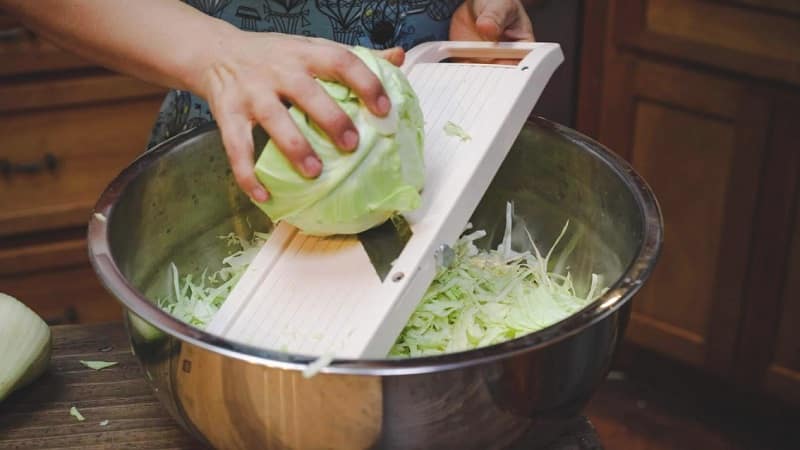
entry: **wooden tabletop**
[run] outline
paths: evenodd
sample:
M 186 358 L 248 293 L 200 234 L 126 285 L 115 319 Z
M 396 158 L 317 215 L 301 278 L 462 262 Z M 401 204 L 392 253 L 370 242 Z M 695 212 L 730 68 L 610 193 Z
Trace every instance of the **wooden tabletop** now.
M 14 394 L 0 405 L 0 449 L 56 449 L 79 448 L 83 450 L 106 449 L 195 449 L 203 448 L 175 423 L 153 395 L 142 374 L 138 362 L 131 352 L 122 323 L 85 326 L 75 325 L 53 327 L 54 348 L 49 371 L 27 388 Z M 79 360 L 93 360 L 116 361 L 118 365 L 98 371 L 83 366 Z M 86 419 L 81 422 L 69 414 L 73 405 Z M 107 425 L 101 426 L 101 422 L 108 420 Z
M 178 427 L 154 397 L 141 372 L 138 361 L 132 356 L 122 323 L 94 325 L 53 326 L 54 349 L 49 371 L 28 387 L 12 395 L 0 404 L 0 449 L 79 449 L 84 450 L 117 449 L 143 450 L 154 449 L 203 449 L 201 445 Z M 588 420 L 582 419 L 551 450 L 597 450 L 601 448 L 594 430 Z M 98 371 L 85 367 L 79 360 L 98 360 L 119 362 L 114 366 Z M 81 422 L 69 414 L 73 405 L 86 419 Z

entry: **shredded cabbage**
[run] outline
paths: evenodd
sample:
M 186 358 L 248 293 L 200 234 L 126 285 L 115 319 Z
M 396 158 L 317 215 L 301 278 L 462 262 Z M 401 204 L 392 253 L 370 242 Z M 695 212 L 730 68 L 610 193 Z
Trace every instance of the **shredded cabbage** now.
M 91 369 L 98 371 L 102 370 L 106 368 L 114 366 L 118 364 L 118 362 L 104 361 L 90 361 L 80 360 L 79 362 L 85 366 Z
M 439 272 L 391 350 L 389 357 L 417 357 L 462 351 L 490 345 L 517 338 L 544 328 L 557 322 L 580 310 L 599 294 L 600 277 L 592 274 L 590 291 L 584 296 L 577 295 L 570 273 L 562 274 L 548 270 L 551 255 L 567 230 L 568 222 L 548 253 L 542 256 L 529 233 L 525 229 L 532 251 L 518 252 L 511 248 L 513 206 L 508 204 L 504 239 L 495 250 L 481 250 L 474 243 L 487 234 L 481 230 L 463 235 L 454 247 L 455 258 L 453 263 Z
M 85 419 L 84 417 L 75 406 L 72 406 L 69 411 L 70 415 L 76 418 L 76 420 L 80 421 L 84 421 Z
M 244 239 L 233 233 L 219 237 L 227 241 L 228 247 L 232 249 L 232 253 L 222 260 L 222 268 L 208 275 L 208 268 L 196 279 L 191 274 L 187 274 L 182 277 L 177 266 L 173 263 L 170 264 L 170 273 L 172 280 L 172 293 L 158 300 L 158 306 L 165 311 L 183 321 L 199 328 L 205 328 L 227 298 L 263 244 L 268 238 L 269 234 L 256 232 L 250 241 Z
M 578 295 L 571 275 L 565 266 L 563 257 L 551 265 L 551 257 L 569 228 L 567 222 L 547 255 L 542 255 L 527 230 L 522 227 L 532 250 L 519 252 L 512 247 L 513 205 L 508 203 L 504 238 L 496 249 L 482 250 L 474 243 L 487 235 L 484 230 L 470 231 L 469 227 L 454 246 L 454 261 L 447 267 L 441 268 L 389 353 L 388 357 L 418 357 L 473 349 L 520 337 L 551 325 L 577 312 L 605 291 L 600 275 L 592 274 L 588 294 Z M 234 250 L 223 262 L 223 268 L 207 276 L 207 269 L 196 281 L 191 274 L 182 277 L 174 263 L 170 267 L 174 292 L 158 302 L 161 308 L 182 320 L 203 329 L 218 310 L 268 237 L 258 233 L 251 242 L 232 234 L 223 237 Z M 331 361 L 328 354 L 313 362 L 303 376 L 312 376 Z M 564 245 L 563 254 L 571 251 L 577 241 L 573 239 Z

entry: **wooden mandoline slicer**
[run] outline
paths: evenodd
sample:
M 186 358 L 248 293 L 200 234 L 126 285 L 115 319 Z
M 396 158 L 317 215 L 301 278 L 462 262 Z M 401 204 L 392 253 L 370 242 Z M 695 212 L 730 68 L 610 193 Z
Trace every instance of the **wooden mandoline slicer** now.
M 389 274 L 381 276 L 367 251 L 370 247 L 360 235 L 317 238 L 304 235 L 288 224 L 280 222 L 206 330 L 234 341 L 269 349 L 305 355 L 344 358 L 384 358 L 432 281 L 442 257 L 460 236 L 551 76 L 564 59 L 559 45 L 550 43 L 510 43 L 432 42 L 418 46 L 408 52 L 402 68 L 419 97 L 425 120 L 425 154 L 426 174 L 421 207 L 405 216 L 412 235 L 386 265 Z M 444 62 L 450 58 L 522 59 L 517 65 L 498 65 Z M 464 140 L 443 130 L 448 122 L 459 125 L 471 138 Z

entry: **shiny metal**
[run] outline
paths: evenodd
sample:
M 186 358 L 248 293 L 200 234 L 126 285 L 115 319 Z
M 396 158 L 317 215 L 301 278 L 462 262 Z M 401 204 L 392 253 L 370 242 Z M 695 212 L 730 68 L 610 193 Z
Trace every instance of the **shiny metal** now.
M 452 247 L 445 244 L 443 244 L 438 248 L 437 248 L 434 254 L 437 269 L 442 268 L 450 268 L 455 259 L 455 252 Z
M 526 223 L 541 248 L 549 248 L 567 220 L 571 224 L 562 249 L 574 247 L 565 259 L 583 290 L 588 286 L 587 273 L 602 273 L 611 289 L 582 311 L 557 324 L 526 337 L 478 350 L 435 357 L 401 360 L 335 361 L 311 379 L 301 376 L 308 358 L 240 345 L 215 337 L 168 316 L 151 303 L 169 288 L 167 265 L 173 261 L 185 272 L 219 264 L 226 250 L 219 236 L 234 230 L 246 232 L 271 226 L 236 187 L 223 152 L 218 131 L 212 126 L 182 134 L 143 155 L 110 184 L 95 207 L 107 220 L 92 219 L 89 225 L 89 247 L 92 264 L 103 283 L 126 308 L 157 328 L 136 320 L 127 320 L 133 348 L 158 398 L 188 431 L 218 448 L 279 449 L 444 448 L 471 449 L 534 447 L 551 439 L 570 418 L 577 416 L 607 372 L 628 320 L 631 298 L 649 276 L 662 244 L 662 218 L 656 200 L 647 185 L 624 161 L 595 142 L 567 128 L 536 117 L 527 124 L 471 221 L 476 229 L 487 230 L 483 245 L 497 245 L 503 235 L 506 201 L 514 200 L 516 215 Z M 266 137 L 258 135 L 258 149 Z

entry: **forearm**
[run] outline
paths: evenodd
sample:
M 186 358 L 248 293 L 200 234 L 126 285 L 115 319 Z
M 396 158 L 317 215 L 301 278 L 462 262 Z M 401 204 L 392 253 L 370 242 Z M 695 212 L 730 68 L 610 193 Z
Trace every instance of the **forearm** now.
M 107 67 L 165 87 L 194 90 L 201 74 L 212 64 L 215 53 L 221 52 L 237 29 L 222 21 L 212 18 L 177 0 L 0 0 L 0 7 L 16 16 L 28 26 L 57 45 Z

